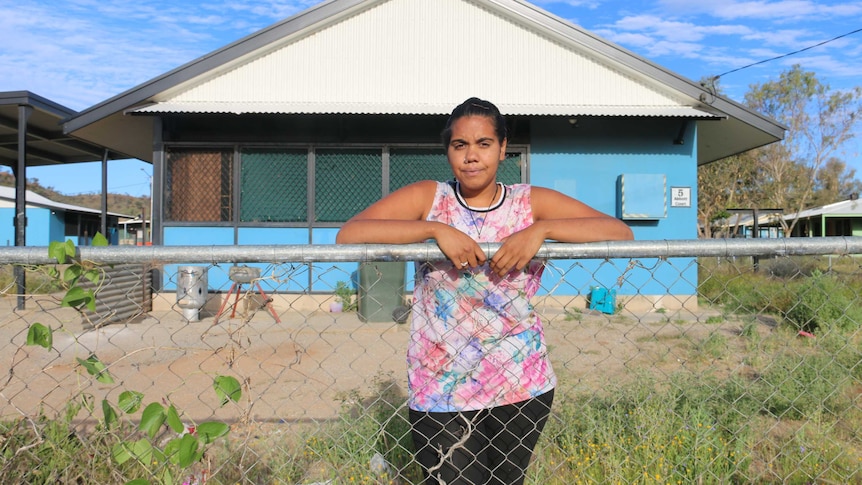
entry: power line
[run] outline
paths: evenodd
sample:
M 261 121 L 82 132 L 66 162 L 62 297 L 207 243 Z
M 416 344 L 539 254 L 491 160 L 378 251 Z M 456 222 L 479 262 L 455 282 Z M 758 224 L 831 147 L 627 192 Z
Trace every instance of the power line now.
M 712 80 L 714 81 L 728 74 L 761 64 L 779 59 L 797 54 L 829 43 L 839 39 L 862 31 L 862 28 L 855 30 L 835 37 L 810 46 L 788 53 L 771 58 L 752 63 L 726 72 L 713 77 Z

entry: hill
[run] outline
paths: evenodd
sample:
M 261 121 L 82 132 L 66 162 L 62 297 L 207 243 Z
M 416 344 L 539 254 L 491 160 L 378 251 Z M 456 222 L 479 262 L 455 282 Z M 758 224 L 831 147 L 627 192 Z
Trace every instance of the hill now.
M 43 187 L 35 180 L 27 180 L 27 189 L 33 192 L 56 202 L 74 205 L 99 210 L 101 209 L 101 195 L 97 193 L 73 195 L 65 195 L 58 192 L 51 187 Z M 150 202 L 147 197 L 137 197 L 126 194 L 114 194 L 108 193 L 108 212 L 124 214 L 134 217 L 143 213 L 149 214 Z M 15 187 L 15 177 L 9 172 L 0 172 L 0 186 Z

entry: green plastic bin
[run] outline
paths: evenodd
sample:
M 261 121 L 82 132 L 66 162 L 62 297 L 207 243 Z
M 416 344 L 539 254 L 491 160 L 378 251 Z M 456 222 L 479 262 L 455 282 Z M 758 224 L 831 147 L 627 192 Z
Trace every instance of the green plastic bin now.
M 393 311 L 404 304 L 405 278 L 406 267 L 404 262 L 365 262 L 360 264 L 358 277 L 359 281 L 359 286 L 357 294 L 358 302 L 358 316 L 362 322 L 393 322 Z

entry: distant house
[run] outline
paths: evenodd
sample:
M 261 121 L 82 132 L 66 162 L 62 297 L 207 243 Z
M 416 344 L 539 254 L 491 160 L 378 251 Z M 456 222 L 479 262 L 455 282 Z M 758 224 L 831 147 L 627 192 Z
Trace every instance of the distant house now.
M 47 246 L 50 242 L 72 240 L 76 245 L 85 246 L 90 244 L 94 235 L 100 231 L 101 211 L 94 209 L 56 202 L 28 190 L 26 196 L 27 246 Z M 0 186 L 0 220 L 14 221 L 16 196 L 14 187 Z M 109 212 L 107 216 L 108 222 L 108 232 L 106 236 L 112 244 L 119 244 L 119 221 L 132 216 Z M 14 246 L 14 226 L 10 224 L 0 224 L 0 244 Z
M 499 176 L 506 183 L 523 182 L 554 188 L 628 222 L 638 240 L 697 238 L 697 166 L 783 139 L 784 126 L 522 0 L 333 0 L 320 4 L 78 113 L 64 124 L 64 130 L 74 136 L 153 163 L 153 243 L 164 245 L 329 244 L 343 222 L 382 196 L 416 180 L 451 178 L 438 136 L 452 107 L 473 95 L 496 103 L 509 121 L 509 152 Z M 619 288 L 618 294 L 673 294 L 694 302 L 696 265 L 680 264 L 687 274 L 637 276 L 637 286 Z M 329 291 L 352 267 L 345 263 L 345 273 L 321 270 L 309 267 L 303 276 L 290 278 L 279 290 L 306 292 Z M 560 292 L 580 293 L 593 284 L 615 285 L 620 274 L 588 262 L 578 277 L 568 274 Z M 555 275 L 546 273 L 548 287 L 555 287 Z M 225 285 L 211 277 L 213 287 Z
M 797 221 L 791 235 L 793 237 L 853 236 L 862 236 L 862 203 L 856 195 L 847 200 L 805 210 L 792 214 L 784 215 L 786 221 Z
M 713 222 L 713 237 L 722 238 L 726 237 L 737 238 L 779 238 L 784 237 L 784 231 L 780 221 L 783 216 L 782 211 L 745 209 L 733 211 L 727 218 Z
M 732 237 L 751 237 L 770 238 L 785 237 L 785 233 L 781 220 L 787 225 L 794 224 L 790 237 L 856 236 L 862 236 L 862 203 L 855 194 L 850 199 L 822 206 L 809 208 L 796 213 L 784 214 L 780 211 L 770 210 L 758 210 L 756 220 L 752 210 L 740 211 L 717 223 L 717 233 Z

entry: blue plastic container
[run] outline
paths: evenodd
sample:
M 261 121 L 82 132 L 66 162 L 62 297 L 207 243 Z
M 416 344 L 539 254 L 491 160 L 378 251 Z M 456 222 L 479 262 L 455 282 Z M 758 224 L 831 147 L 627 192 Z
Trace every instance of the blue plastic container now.
M 616 290 L 602 287 L 591 287 L 589 307 L 592 310 L 596 310 L 608 314 L 614 314 L 616 306 L 615 304 Z

